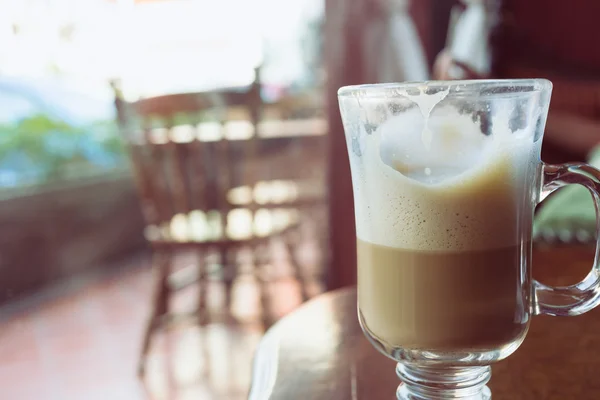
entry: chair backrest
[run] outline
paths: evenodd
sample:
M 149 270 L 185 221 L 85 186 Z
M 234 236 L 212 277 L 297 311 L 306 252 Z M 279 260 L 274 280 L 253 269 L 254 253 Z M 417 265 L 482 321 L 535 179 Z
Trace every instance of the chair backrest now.
M 191 211 L 200 211 L 207 215 L 214 213 L 218 214 L 216 231 L 222 233 L 226 226 L 227 213 L 231 208 L 226 197 L 229 190 L 253 181 L 251 175 L 254 170 L 248 166 L 256 156 L 256 129 L 261 109 L 260 85 L 258 77 L 249 88 L 196 93 L 175 94 L 143 99 L 130 104 L 117 97 L 117 110 L 123 136 L 129 148 L 132 165 L 145 217 L 149 226 L 153 227 L 149 234 L 151 240 L 159 237 L 164 240 L 164 232 L 156 229 L 172 222 L 177 215 L 189 216 Z

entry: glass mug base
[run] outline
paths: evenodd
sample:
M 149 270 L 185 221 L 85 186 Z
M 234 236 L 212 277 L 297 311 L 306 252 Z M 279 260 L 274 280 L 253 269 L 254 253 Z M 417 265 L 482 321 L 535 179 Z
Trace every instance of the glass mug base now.
M 396 372 L 401 382 L 396 393 L 398 400 L 436 400 L 441 399 L 487 400 L 491 399 L 491 391 L 486 385 L 491 376 L 491 364 L 506 358 L 516 351 L 523 341 L 528 329 L 527 325 L 521 334 L 511 342 L 493 349 L 464 349 L 453 351 L 438 351 L 431 349 L 426 350 L 397 347 L 391 346 L 380 340 L 370 331 L 365 323 L 362 313 L 358 310 L 359 322 L 363 332 L 371 344 L 380 352 L 398 362 Z
M 490 366 L 466 367 L 428 367 L 397 363 L 396 372 L 402 382 L 397 390 L 397 400 L 435 400 L 452 399 L 475 400 L 491 400 L 491 391 L 486 385 L 492 375 Z

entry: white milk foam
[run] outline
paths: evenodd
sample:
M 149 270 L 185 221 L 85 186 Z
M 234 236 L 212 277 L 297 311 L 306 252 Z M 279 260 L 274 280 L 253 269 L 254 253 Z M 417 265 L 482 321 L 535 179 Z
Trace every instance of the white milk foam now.
M 422 141 L 425 124 L 423 116 L 417 107 L 397 116 L 390 117 L 371 134 L 361 132 L 359 142 L 362 160 L 353 154 L 351 158 L 356 214 L 357 236 L 362 240 L 376 244 L 403 249 L 435 251 L 478 250 L 514 245 L 519 241 L 519 223 L 532 210 L 528 192 L 534 178 L 540 143 L 534 141 L 534 126 L 512 133 L 508 126 L 508 114 L 500 111 L 493 119 L 492 134 L 488 136 L 482 134 L 479 123 L 473 121 L 470 115 L 461 115 L 452 107 L 437 108 L 427 123 L 432 140 Z

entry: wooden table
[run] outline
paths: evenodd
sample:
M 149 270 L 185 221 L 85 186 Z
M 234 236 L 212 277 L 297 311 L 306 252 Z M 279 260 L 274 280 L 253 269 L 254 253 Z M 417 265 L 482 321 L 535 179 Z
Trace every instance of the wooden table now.
M 376 352 L 363 336 L 356 317 L 356 291 L 351 288 L 331 292 L 316 298 L 283 319 L 267 332 L 258 349 L 254 364 L 251 400 L 316 400 L 359 399 L 366 400 L 393 399 L 399 382 L 393 361 Z M 563 400 L 600 399 L 600 308 L 581 316 L 568 318 L 539 316 L 534 318 L 525 343 L 509 358 L 494 365 L 490 385 L 494 400 L 534 400 L 538 399 Z M 537 249 L 534 253 L 534 276 L 539 280 L 551 285 L 576 283 L 589 271 L 594 249 L 577 247 L 556 249 Z

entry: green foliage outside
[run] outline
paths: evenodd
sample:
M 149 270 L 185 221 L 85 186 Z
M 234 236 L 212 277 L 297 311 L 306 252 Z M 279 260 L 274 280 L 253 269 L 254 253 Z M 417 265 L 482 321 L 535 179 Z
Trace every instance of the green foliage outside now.
M 51 182 L 96 172 L 107 171 L 122 165 L 125 159 L 124 150 L 115 121 L 100 121 L 84 127 L 70 125 L 44 114 L 35 114 L 9 124 L 0 124 L 0 187 Z

